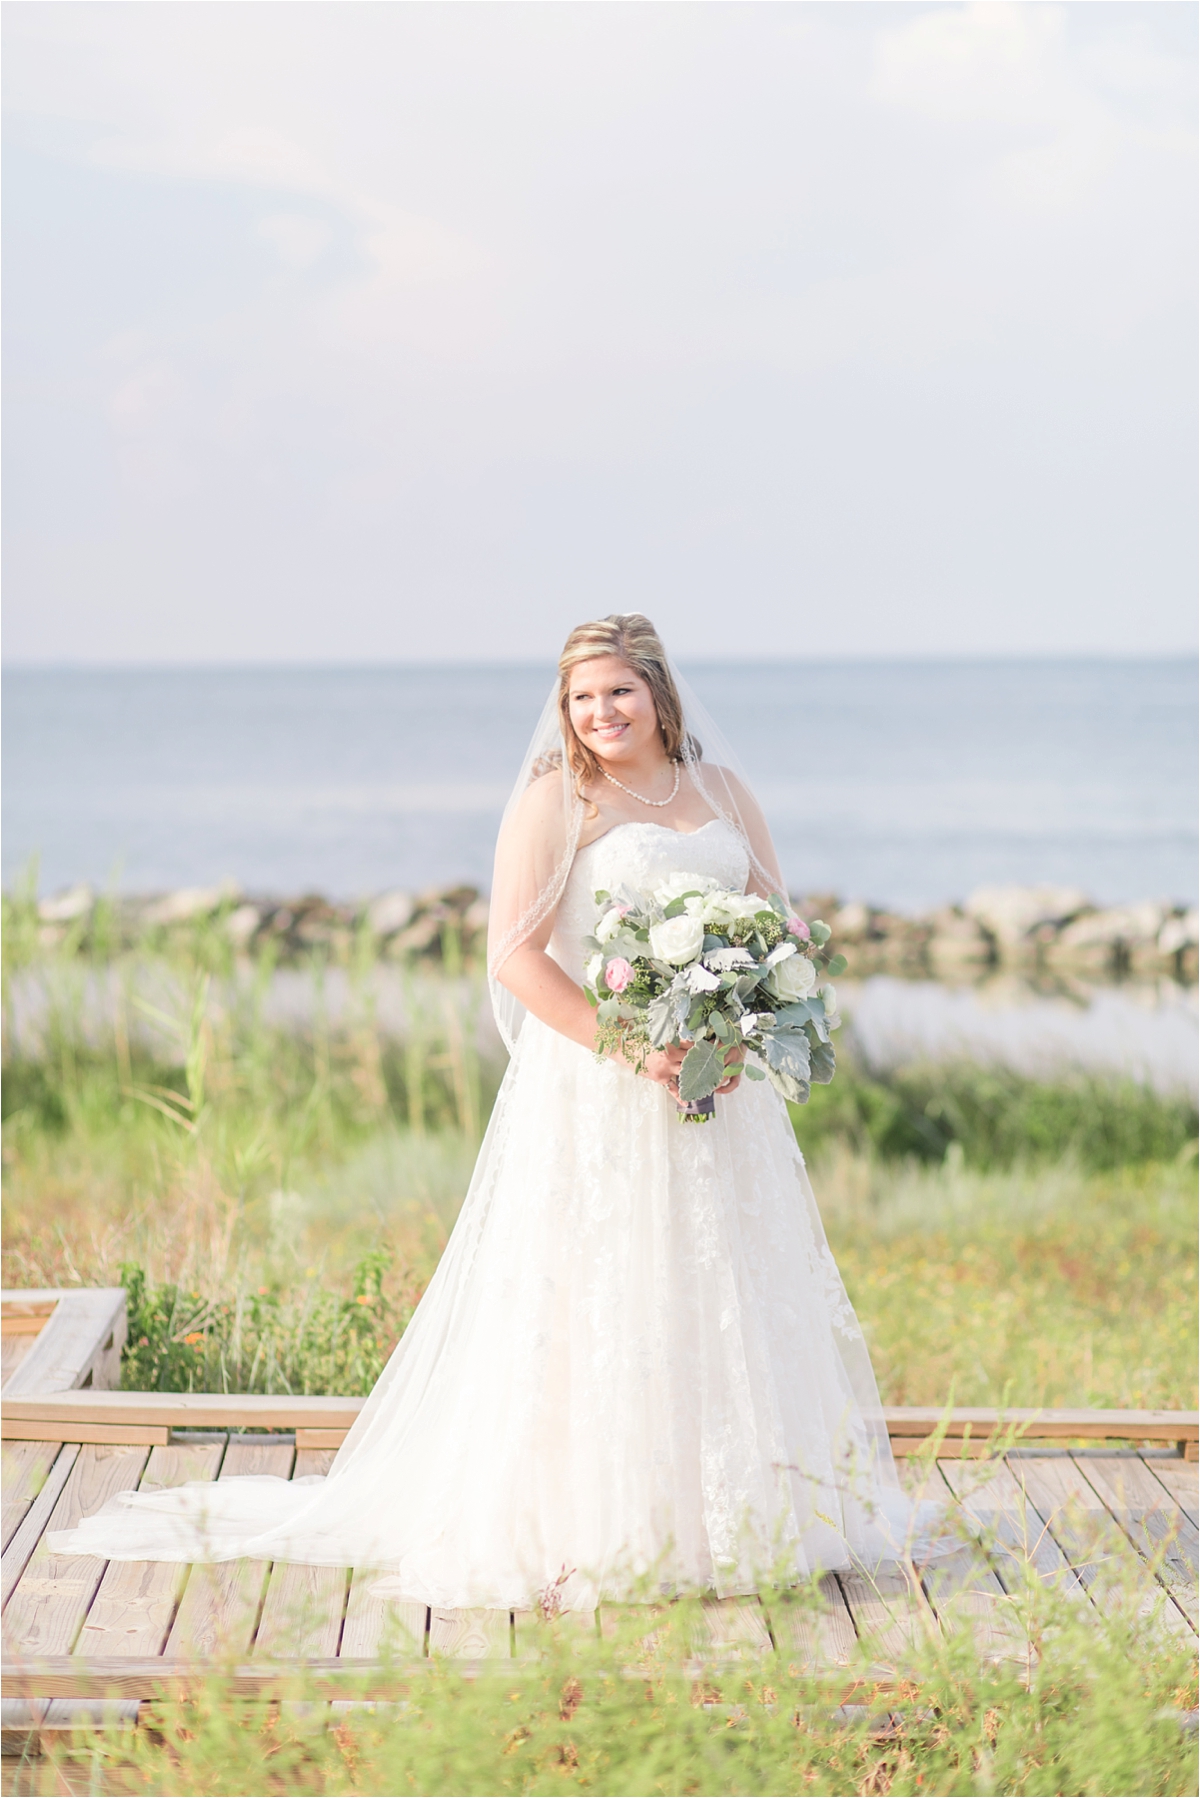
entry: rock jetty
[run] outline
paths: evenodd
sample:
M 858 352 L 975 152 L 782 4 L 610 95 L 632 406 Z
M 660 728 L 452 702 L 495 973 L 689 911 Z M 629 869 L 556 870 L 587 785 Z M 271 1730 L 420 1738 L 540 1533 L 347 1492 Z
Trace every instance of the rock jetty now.
M 910 916 L 824 892 L 796 900 L 804 916 L 821 916 L 831 925 L 836 945 L 850 955 L 853 975 L 883 972 L 957 979 L 1000 966 L 1112 978 L 1127 974 L 1171 976 L 1192 982 L 1197 976 L 1198 912 L 1164 901 L 1146 900 L 1109 908 L 1095 906 L 1080 889 L 1054 886 L 994 886 L 977 889 L 965 902 Z M 335 902 L 315 893 L 286 898 L 250 895 L 230 883 L 149 896 L 100 896 L 84 885 L 40 901 L 28 921 L 43 948 L 72 947 L 83 953 L 103 953 L 163 945 L 185 932 L 211 932 L 237 954 L 295 963 L 319 954 L 340 965 L 364 955 L 396 960 L 438 960 L 455 967 L 482 957 L 486 940 L 488 899 L 473 885 L 383 892 L 356 903 Z M 11 924 L 18 923 L 23 902 L 10 895 L 5 902 Z

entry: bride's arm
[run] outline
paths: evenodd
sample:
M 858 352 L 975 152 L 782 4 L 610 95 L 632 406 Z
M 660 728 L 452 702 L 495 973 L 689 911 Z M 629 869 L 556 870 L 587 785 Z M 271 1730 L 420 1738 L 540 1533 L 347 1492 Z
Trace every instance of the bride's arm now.
M 568 843 L 568 822 L 561 774 L 553 771 L 532 783 L 502 828 L 497 850 L 489 926 L 489 965 L 496 979 L 535 1017 L 580 1046 L 595 1048 L 596 1017 L 582 990 L 545 951 L 553 929 L 555 905 L 549 901 L 560 881 Z M 682 1050 L 652 1054 L 642 1072 L 653 1081 L 669 1086 L 677 1074 Z M 549 908 L 531 929 L 526 923 L 545 907 Z
M 534 1017 L 585 1048 L 595 1049 L 597 1015 L 580 988 L 544 950 L 553 926 L 551 919 L 508 956 L 496 977 Z M 652 1053 L 641 1071 L 646 1078 L 670 1088 L 676 1082 L 684 1051 L 678 1048 Z M 629 1065 L 619 1053 L 610 1057 Z

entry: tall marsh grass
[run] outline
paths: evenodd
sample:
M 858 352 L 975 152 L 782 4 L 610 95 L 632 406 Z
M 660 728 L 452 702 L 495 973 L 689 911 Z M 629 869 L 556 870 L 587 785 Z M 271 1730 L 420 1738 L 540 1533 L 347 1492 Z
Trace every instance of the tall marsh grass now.
M 369 940 L 346 968 L 237 965 L 221 932 L 201 924 L 169 954 L 80 958 L 69 942 L 44 950 L 19 919 L 4 976 L 5 1284 L 125 1283 L 133 1305 L 126 1383 L 165 1389 L 366 1391 L 430 1278 L 463 1195 L 503 1068 L 478 970 L 379 969 Z M 1192 1403 L 1194 1103 L 1124 1081 L 1067 1076 L 1052 1083 L 962 1061 L 872 1073 L 844 1052 L 838 1078 L 792 1117 L 814 1172 L 832 1245 L 867 1330 L 884 1394 L 890 1401 L 1151 1406 Z

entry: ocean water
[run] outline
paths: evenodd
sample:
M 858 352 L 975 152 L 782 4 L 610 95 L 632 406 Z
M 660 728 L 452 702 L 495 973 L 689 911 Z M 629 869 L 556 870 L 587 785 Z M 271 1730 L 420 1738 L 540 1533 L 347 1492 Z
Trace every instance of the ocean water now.
M 253 893 L 320 891 L 335 896 L 464 880 L 487 886 L 497 818 L 552 678 L 548 667 L 437 667 L 431 668 L 12 670 L 3 675 L 3 880 L 9 884 L 38 855 L 42 892 L 82 880 L 143 892 L 233 878 Z M 1197 897 L 1196 687 L 1194 663 L 1184 659 L 807 663 L 689 667 L 694 685 L 737 749 L 763 800 L 794 890 L 831 891 L 909 910 L 961 897 L 983 882 L 1053 882 L 1079 885 L 1102 903 L 1152 896 L 1192 902 Z

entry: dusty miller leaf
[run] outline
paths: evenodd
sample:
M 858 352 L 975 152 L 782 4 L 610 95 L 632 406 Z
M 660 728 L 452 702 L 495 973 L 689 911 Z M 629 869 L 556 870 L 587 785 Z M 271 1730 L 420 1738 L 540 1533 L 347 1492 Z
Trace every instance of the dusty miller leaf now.
M 694 1044 L 684 1058 L 679 1074 L 679 1096 L 685 1103 L 706 1097 L 715 1091 L 725 1077 L 724 1052 L 714 1043 L 706 1041 Z

